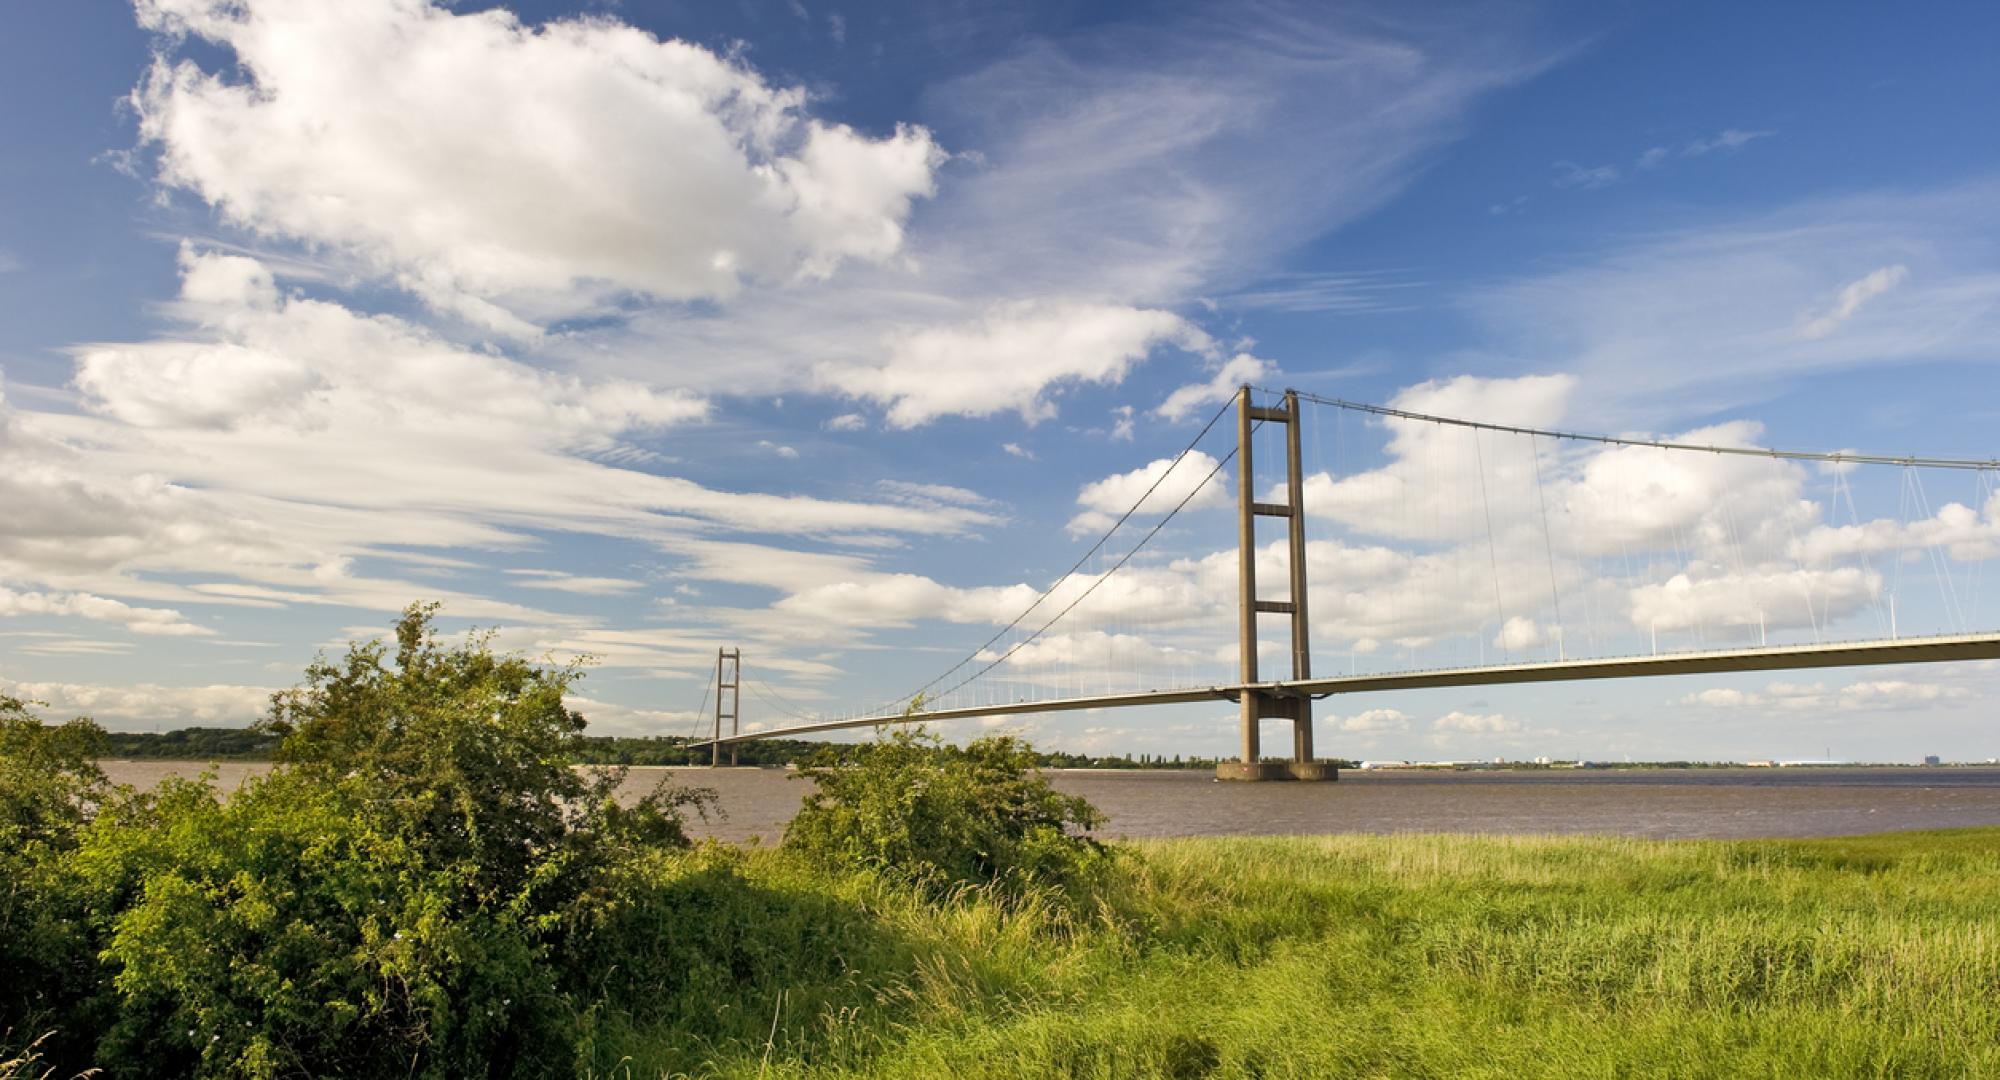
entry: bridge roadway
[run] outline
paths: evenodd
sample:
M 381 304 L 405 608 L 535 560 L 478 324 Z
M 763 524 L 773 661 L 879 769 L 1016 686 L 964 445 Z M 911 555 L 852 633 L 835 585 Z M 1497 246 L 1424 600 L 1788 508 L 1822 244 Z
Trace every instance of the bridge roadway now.
M 705 746 L 893 724 L 1150 705 L 1239 700 L 1245 690 L 1277 697 L 1324 697 L 1338 694 L 1445 687 L 1516 684 L 1686 674 L 1709 674 L 1834 667 L 2000 659 L 2000 633 L 1804 645 L 1778 646 L 1357 675 L 1016 702 L 895 715 L 824 721 L 739 734 L 691 744 Z

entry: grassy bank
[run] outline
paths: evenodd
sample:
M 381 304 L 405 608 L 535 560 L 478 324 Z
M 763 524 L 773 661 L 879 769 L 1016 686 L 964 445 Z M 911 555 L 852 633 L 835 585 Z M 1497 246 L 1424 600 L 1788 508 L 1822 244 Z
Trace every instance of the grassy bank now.
M 691 884 L 673 892 L 705 913 L 711 941 L 662 943 L 709 964 L 654 1000 L 612 1001 L 590 1019 L 586 1069 L 597 1076 L 1528 1076 L 2000 1076 L 2000 829 L 1793 842 L 1653 842 L 1600 838 L 1420 836 L 1194 840 L 1134 844 L 1092 905 L 1075 909 L 1031 898 L 1008 907 L 976 891 L 937 905 L 866 878 L 807 873 L 776 851 L 694 853 L 655 869 Z

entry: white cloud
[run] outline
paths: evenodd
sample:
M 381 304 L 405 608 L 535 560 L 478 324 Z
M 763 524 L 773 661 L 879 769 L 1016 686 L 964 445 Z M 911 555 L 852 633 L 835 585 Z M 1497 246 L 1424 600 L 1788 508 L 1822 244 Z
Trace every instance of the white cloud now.
M 1264 379 L 1276 370 L 1275 365 L 1246 353 L 1239 353 L 1220 367 L 1208 382 L 1185 385 L 1173 391 L 1155 411 L 1158 416 L 1177 422 L 1203 406 L 1221 403 L 1234 397 L 1244 384 L 1253 384 Z
M 799 456 L 799 452 L 793 447 L 776 443 L 770 440 L 761 439 L 757 443 L 758 447 L 768 451 L 780 458 L 791 460 L 796 460 Z
M 1033 452 L 1013 442 L 1001 443 L 1001 449 L 1010 456 L 1031 461 L 1036 459 Z
M 1126 404 L 1113 410 L 1114 424 L 1109 437 L 1116 441 L 1133 441 L 1135 432 L 1134 408 Z
M 49 716 L 80 715 L 91 717 L 110 730 L 126 730 L 157 727 L 211 726 L 240 727 L 249 725 L 265 714 L 273 688 L 239 685 L 169 686 L 147 683 L 119 686 L 72 683 L 12 681 L 0 678 L 0 684 L 11 696 L 47 702 Z
M 567 592 L 582 595 L 608 596 L 620 594 L 643 587 L 643 582 L 620 578 L 581 576 L 555 570 L 515 568 L 504 572 L 517 580 L 513 583 L 522 587 Z
M 1760 692 L 1748 692 L 1732 688 L 1713 688 L 1686 695 L 1676 700 L 1678 705 L 1708 708 L 1777 711 L 1818 715 L 1834 710 L 1846 712 L 1891 711 L 1933 708 L 1942 702 L 1971 700 L 1975 695 L 1964 686 L 1896 679 L 1854 681 L 1831 691 L 1823 682 L 1801 683 L 1782 681 L 1771 682 Z
M 1720 151 L 1732 152 L 1753 141 L 1772 136 L 1775 132 L 1767 130 L 1744 130 L 1731 128 L 1723 131 L 1712 137 L 1693 140 L 1682 151 L 1685 155 L 1700 156 Z
M 1724 572 L 1698 578 L 1682 572 L 1663 582 L 1638 586 L 1631 591 L 1631 622 L 1635 628 L 1663 631 L 1696 630 L 1731 632 L 1760 628 L 1818 627 L 1865 609 L 1883 590 L 1880 573 L 1854 566 L 1828 570 L 1768 569 L 1754 573 Z
M 1616 166 L 1606 165 L 1586 168 L 1569 161 L 1558 161 L 1552 166 L 1558 171 L 1553 183 L 1556 188 L 1570 188 L 1587 190 L 1605 186 L 1620 180 L 1622 174 Z
M 1709 413 L 1769 398 L 1774 382 L 1815 372 L 1918 362 L 1982 362 L 2000 349 L 2000 275 L 1993 268 L 1987 234 L 1965 223 L 1980 220 L 1997 195 L 1994 180 L 1916 193 L 1866 194 L 1796 203 L 1779 211 L 1675 232 L 1616 240 L 1560 269 L 1473 291 L 1466 301 L 1498 348 L 1527 371 L 1564 370 L 1576 375 L 1581 392 L 1572 405 L 1597 431 L 1687 411 Z M 1796 312 L 1828 312 L 1828 299 L 1880 270 L 1900 265 L 1908 268 L 1900 286 L 1867 302 L 1866 315 L 1840 324 L 1839 333 L 1803 337 Z
M 694 712 L 636 708 L 579 695 L 565 697 L 565 705 L 583 716 L 588 724 L 587 734 L 597 736 L 648 737 L 677 736 L 685 737 L 711 730 L 702 725 L 702 716 Z
M 1328 721 L 1340 732 L 1358 733 L 1408 730 L 1411 718 L 1401 711 L 1393 708 L 1379 708 L 1365 711 L 1355 715 L 1343 717 L 1337 716 L 1329 717 Z
M 849 432 L 864 430 L 867 425 L 866 417 L 859 413 L 845 413 L 828 420 L 825 426 L 829 431 Z
M 844 260 L 879 262 L 899 254 L 912 201 L 930 194 L 943 153 L 922 128 L 902 127 L 880 139 L 810 117 L 803 90 L 772 87 L 745 64 L 683 41 L 664 41 L 608 18 L 581 18 L 528 27 L 502 8 L 459 14 L 423 0 L 361 0 L 326 6 L 269 0 L 139 0 L 139 22 L 162 35 L 191 34 L 230 51 L 241 77 L 160 59 L 132 96 L 144 141 L 158 148 L 161 181 L 197 193 L 237 226 L 347 253 L 441 307 L 499 330 L 529 333 L 534 320 L 588 310 L 619 290 L 675 299 L 728 297 L 746 281 L 826 277 Z
M 1500 714 L 1473 714 L 1455 710 L 1433 721 L 1432 725 L 1433 731 L 1472 734 L 1503 734 L 1521 732 L 1524 724 Z
M 1824 525 L 1813 529 L 1794 541 L 1787 550 L 1807 565 L 1823 566 L 1843 558 L 1864 557 L 1892 552 L 1907 554 L 1929 548 L 1941 548 L 1954 559 L 1965 563 L 2000 557 L 2000 491 L 1987 498 L 1983 513 L 1958 502 L 1945 503 L 1932 517 L 1910 521 L 1879 519 L 1840 526 Z
M 541 613 L 446 588 L 352 570 L 362 555 L 408 565 L 435 565 L 439 548 L 508 549 L 538 543 L 529 530 L 594 533 L 661 545 L 700 529 L 750 530 L 875 544 L 896 531 L 953 535 L 996 519 L 967 506 L 839 502 L 792 496 L 725 492 L 614 462 L 655 460 L 653 455 L 616 453 L 627 440 L 707 415 L 699 397 L 628 381 L 552 374 L 488 351 L 467 350 L 402 319 L 363 316 L 332 302 L 279 295 L 254 259 L 184 251 L 185 293 L 169 311 L 182 323 L 177 333 L 146 343 L 84 345 L 75 349 L 83 415 L 0 408 L 0 445 L 11 464 L 0 476 L 11 527 L 0 534 L 0 579 L 124 596 L 258 605 L 331 602 L 397 611 L 415 595 L 438 598 L 465 617 L 549 618 Z M 311 372 L 310 380 L 246 380 L 243 371 L 264 365 Z M 162 574 L 211 576 L 184 586 L 161 581 Z
M 1531 618 L 1516 615 L 1507 619 L 1493 640 L 1494 644 L 1504 650 L 1526 650 L 1542 644 L 1545 639 L 1543 628 Z
M 972 507 L 993 507 L 998 505 L 996 501 L 967 488 L 947 484 L 914 482 L 885 479 L 877 482 L 877 487 L 899 501 L 911 502 L 922 505 L 939 503 Z
M 1306 477 L 1304 498 L 1308 514 L 1327 517 L 1373 534 L 1412 538 L 1486 534 L 1486 518 L 1465 512 L 1482 504 L 1481 469 L 1492 486 L 1504 492 L 1518 492 L 1533 484 L 1533 466 L 1522 440 L 1418 421 L 1390 418 L 1382 422 L 1390 433 L 1387 466 L 1334 478 L 1322 471 Z M 1424 382 L 1395 394 L 1390 405 L 1412 412 L 1544 428 L 1560 421 L 1576 381 L 1565 374 L 1504 379 L 1465 376 Z
M 1879 268 L 1842 288 L 1834 304 L 1820 314 L 1802 318 L 1799 332 L 1801 337 L 1812 339 L 1825 337 L 1855 315 L 1869 300 L 1888 292 L 1902 283 L 1908 276 L 1908 267 L 1900 263 Z
M 1759 700 L 1756 696 L 1734 688 L 1709 688 L 1682 697 L 1678 703 L 1682 705 L 1696 705 L 1713 708 L 1736 708 L 1755 703 Z
M 216 631 L 188 622 L 178 611 L 161 608 L 135 607 L 115 599 L 78 592 L 62 593 L 20 592 L 0 587 L 0 617 L 35 615 L 78 618 L 119 624 L 136 633 L 160 636 L 212 636 Z
M 1201 450 L 1191 450 L 1182 458 L 1161 458 L 1136 469 L 1083 485 L 1075 502 L 1084 509 L 1069 521 L 1067 528 L 1073 536 L 1104 530 L 1130 509 L 1141 515 L 1169 513 L 1187 499 L 1186 509 L 1204 509 L 1229 505 L 1228 485 L 1217 471 L 1219 461 Z
M 874 364 L 827 364 L 820 369 L 821 379 L 838 390 L 885 404 L 891 427 L 912 428 L 944 416 L 982 417 L 1013 410 L 1031 424 L 1056 415 L 1048 392 L 1066 382 L 1114 384 L 1158 346 L 1169 344 L 1194 351 L 1208 347 L 1206 335 L 1178 315 L 1162 310 L 1068 301 L 1022 301 L 996 305 L 971 322 L 908 329 L 891 335 L 885 360 Z

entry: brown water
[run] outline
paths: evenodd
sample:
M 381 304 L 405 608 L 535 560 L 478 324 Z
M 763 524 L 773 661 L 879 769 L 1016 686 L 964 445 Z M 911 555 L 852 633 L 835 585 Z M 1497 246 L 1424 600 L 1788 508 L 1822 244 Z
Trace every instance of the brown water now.
M 1109 816 L 1108 836 L 1141 837 L 1369 832 L 1607 833 L 1647 837 L 1801 837 L 2000 824 L 2000 767 L 1651 770 L 1498 772 L 1344 772 L 1337 783 L 1222 784 L 1204 772 L 1059 770 L 1048 773 L 1057 788 L 1086 797 Z M 803 794 L 805 783 L 783 769 L 632 768 L 621 791 L 634 797 L 663 778 L 716 789 L 723 819 L 694 823 L 694 833 L 734 841 L 777 840 Z M 107 760 L 103 765 L 113 780 L 149 788 L 168 775 L 190 776 L 211 767 L 226 790 L 267 765 Z

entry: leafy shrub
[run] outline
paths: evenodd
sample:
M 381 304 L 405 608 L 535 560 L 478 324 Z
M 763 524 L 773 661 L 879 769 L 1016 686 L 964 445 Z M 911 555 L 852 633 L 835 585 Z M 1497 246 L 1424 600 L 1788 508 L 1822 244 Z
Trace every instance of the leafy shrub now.
M 291 771 L 248 783 L 225 800 L 203 783 L 169 782 L 145 828 L 104 829 L 78 857 L 92 884 L 107 899 L 126 891 L 104 946 L 121 1008 L 99 1049 L 101 1061 L 123 1073 L 161 1075 L 343 1075 L 523 1073 L 532 1062 L 557 1072 L 569 1048 L 533 912 L 509 908 L 460 910 L 470 883 L 457 867 L 427 865 L 420 848 L 366 808 L 372 796 L 357 777 L 328 784 Z
M 493 654 L 485 637 L 446 647 L 431 630 L 432 607 L 416 606 L 397 624 L 395 653 L 377 641 L 353 646 L 340 663 L 315 662 L 302 686 L 276 696 L 265 729 L 281 737 L 278 768 L 223 799 L 205 783 L 171 782 L 123 821 L 99 821 L 73 859 L 90 910 L 96 914 L 117 1010 L 97 1050 L 101 1064 L 128 1075 L 550 1075 L 574 1071 L 579 1003 L 562 950 L 579 905 L 629 859 L 688 847 L 680 811 L 704 795 L 661 787 L 632 807 L 611 801 L 619 771 L 581 772 L 571 766 L 583 719 L 562 702 L 580 671 Z
M 98 985 L 94 946 L 70 880 L 66 860 L 84 830 L 114 792 L 95 763 L 104 732 L 87 719 L 49 726 L 29 710 L 30 702 L 0 694 L 0 974 L 0 1058 L 12 1052 L 62 1056 L 82 1053 L 83 1034 L 57 1028 L 71 1026 Z
M 799 770 L 816 785 L 786 830 L 784 845 L 818 864 L 838 869 L 864 869 L 904 876 L 936 892 L 962 885 L 1077 887 L 1094 877 L 1108 856 L 1104 848 L 1086 834 L 1102 822 L 1102 815 L 1083 798 L 1059 793 L 1036 770 L 1032 747 L 1013 737 L 981 738 L 959 749 L 920 730 L 899 730 L 882 739 Z
M 105 734 L 93 721 L 80 718 L 58 726 L 49 726 L 28 710 L 31 703 L 0 693 L 0 840 L 9 850 L 28 844 L 70 847 L 78 829 L 88 822 L 111 789 L 96 761 L 104 746 Z

